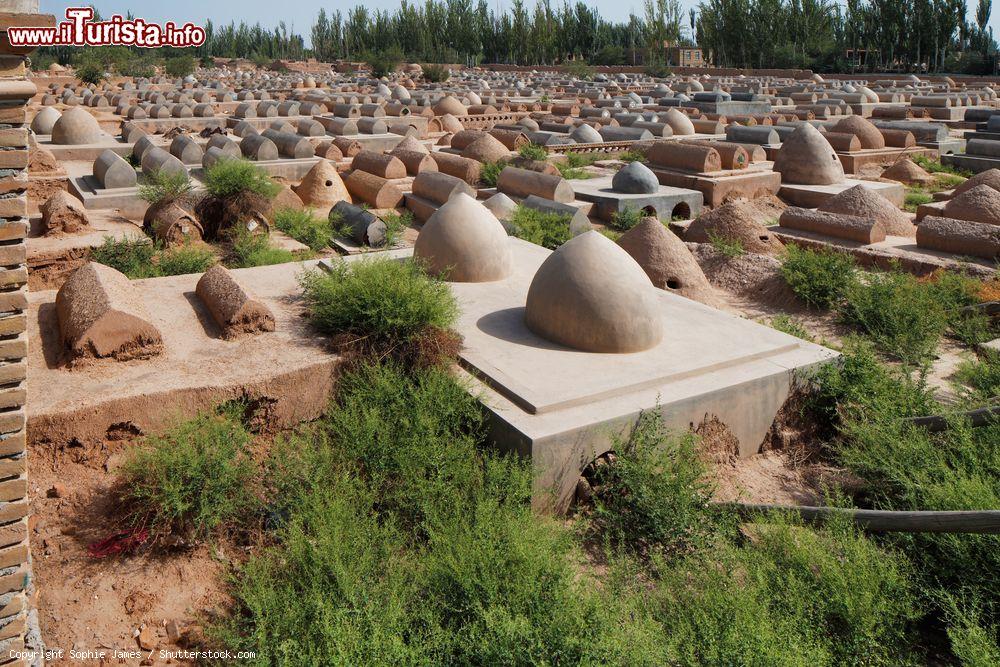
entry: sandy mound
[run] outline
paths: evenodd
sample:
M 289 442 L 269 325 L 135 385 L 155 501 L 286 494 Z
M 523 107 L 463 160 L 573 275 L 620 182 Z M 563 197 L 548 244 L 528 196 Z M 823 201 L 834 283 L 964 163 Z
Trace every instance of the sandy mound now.
M 915 184 L 917 185 L 930 183 L 934 181 L 934 177 L 908 157 L 903 157 L 882 172 L 881 177 L 882 178 L 906 184 Z
M 784 310 L 799 310 L 802 304 L 780 274 L 781 261 L 775 257 L 768 255 L 747 253 L 731 258 L 722 254 L 709 244 L 687 243 L 688 247 L 712 285 L 734 295 L 755 303 Z
M 911 237 L 915 235 L 916 228 L 908 216 L 879 194 L 861 185 L 857 185 L 838 194 L 826 201 L 819 209 L 820 211 L 869 219 L 873 219 L 881 223 L 888 235 Z
M 1000 225 L 1000 191 L 986 185 L 978 185 L 956 196 L 947 202 L 944 208 L 944 217 L 996 225 Z
M 686 241 L 698 243 L 709 243 L 716 238 L 732 241 L 738 241 L 746 253 L 773 255 L 781 252 L 783 245 L 762 222 L 763 215 L 757 205 L 750 202 L 732 202 L 719 207 L 712 211 L 701 215 L 691 223 L 685 236 Z
M 953 198 L 980 185 L 986 185 L 996 190 L 1000 191 L 1000 169 L 995 168 L 980 173 L 973 176 L 954 188 L 953 193 Z
M 696 261 L 682 240 L 669 230 L 656 217 L 649 217 L 627 232 L 618 240 L 618 244 L 629 253 L 643 269 L 656 287 L 714 307 L 719 306 L 720 300 Z

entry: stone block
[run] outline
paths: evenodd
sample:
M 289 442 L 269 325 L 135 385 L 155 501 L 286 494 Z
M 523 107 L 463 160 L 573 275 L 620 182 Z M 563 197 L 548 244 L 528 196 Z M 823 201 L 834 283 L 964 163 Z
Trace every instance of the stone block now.
M 232 339 L 244 334 L 253 334 L 274 331 L 275 327 L 274 317 L 270 309 L 264 304 L 257 300 L 238 284 L 232 274 L 223 266 L 217 265 L 210 268 L 199 280 L 196 287 L 196 292 L 222 330 L 224 339 Z

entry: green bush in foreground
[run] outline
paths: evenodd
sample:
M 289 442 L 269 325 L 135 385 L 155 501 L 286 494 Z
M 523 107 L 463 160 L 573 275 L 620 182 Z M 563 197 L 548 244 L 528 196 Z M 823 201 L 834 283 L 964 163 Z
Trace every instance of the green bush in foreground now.
M 138 197 L 151 205 L 166 203 L 187 197 L 194 187 L 186 173 L 169 172 L 162 171 L 151 177 L 145 177 L 138 187 Z
M 707 509 L 713 487 L 706 481 L 707 467 L 697 456 L 698 437 L 690 433 L 670 434 L 665 427 L 659 411 L 643 414 L 627 440 L 615 442 L 617 458 L 614 464 L 597 467 L 594 472 L 595 502 L 592 527 L 613 545 L 644 556 L 652 552 L 664 554 L 685 553 L 705 546 L 714 533 L 716 517 Z
M 791 244 L 786 247 L 786 254 L 782 262 L 781 271 L 782 276 L 794 293 L 808 305 L 815 308 L 828 309 L 839 301 L 856 280 L 855 260 L 848 254 L 825 250 L 816 251 Z
M 329 273 L 315 271 L 305 274 L 301 281 L 306 303 L 313 323 L 323 332 L 365 341 L 365 345 L 385 351 L 407 346 L 415 343 L 433 331 L 448 331 L 457 319 L 458 307 L 447 285 L 443 282 L 429 276 L 416 261 L 399 262 L 389 259 L 367 259 L 358 261 L 336 263 Z
M 965 360 L 959 366 L 955 374 L 955 379 L 967 386 L 970 397 L 979 402 L 989 401 L 1000 395 L 1000 352 L 984 350 L 980 358 L 973 360 Z
M 873 341 L 880 352 L 898 359 L 909 365 L 922 366 L 930 361 L 948 324 L 948 313 L 931 286 L 921 282 L 911 274 L 898 271 L 869 274 L 867 283 L 858 282 L 849 286 L 839 312 L 844 322 L 857 328 Z
M 196 244 L 189 244 L 161 250 L 158 254 L 156 268 L 159 275 L 164 276 L 181 275 L 185 274 L 202 273 L 216 263 L 217 257 L 211 248 L 206 245 Z
M 483 163 L 480 173 L 480 180 L 482 184 L 488 187 L 495 187 L 500 174 L 507 165 L 505 161 L 498 161 L 496 162 L 487 162 Z
M 203 539 L 225 523 L 244 515 L 256 505 L 251 489 L 257 471 L 249 457 L 250 435 L 241 424 L 223 416 L 204 414 L 195 419 L 181 424 L 161 435 L 148 438 L 143 445 L 130 450 L 120 475 L 123 486 L 123 499 L 138 526 L 148 528 L 154 537 L 170 534 Z
M 276 211 L 273 216 L 273 223 L 276 228 L 298 241 L 308 246 L 312 251 L 318 251 L 326 247 L 329 243 L 332 232 L 331 225 L 329 221 L 315 215 L 315 210 L 307 208 L 303 209 L 283 208 Z
M 644 218 L 642 211 L 633 207 L 629 207 L 613 213 L 610 223 L 613 228 L 623 231 L 627 231 L 638 225 Z
M 572 234 L 570 230 L 570 217 L 559 213 L 549 213 L 519 205 L 512 214 L 509 223 L 512 229 L 512 235 L 540 246 L 553 250 L 572 238 Z

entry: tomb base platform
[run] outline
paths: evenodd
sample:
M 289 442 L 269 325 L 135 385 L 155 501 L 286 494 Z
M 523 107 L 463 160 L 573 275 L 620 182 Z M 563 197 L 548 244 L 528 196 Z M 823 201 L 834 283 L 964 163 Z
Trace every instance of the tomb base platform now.
M 835 195 L 857 185 L 861 185 L 880 194 L 896 206 L 902 208 L 905 195 L 905 188 L 901 183 L 895 183 L 852 179 L 848 178 L 842 183 L 830 185 L 803 185 L 782 183 L 777 193 L 780 198 L 792 205 L 804 208 L 816 208 L 822 205 L 826 200 Z
M 703 196 L 700 191 L 664 186 L 660 186 L 659 192 L 647 194 L 631 194 L 616 192 L 612 189 L 612 176 L 572 182 L 577 199 L 595 203 L 591 214 L 604 221 L 611 221 L 615 214 L 632 209 L 655 215 L 662 220 L 668 221 L 675 217 L 691 218 L 700 214 L 703 203 Z
M 975 174 L 995 168 L 1000 168 L 1000 158 L 981 156 L 976 156 L 965 154 L 948 154 L 941 157 L 942 164 L 952 167 L 969 171 Z
M 835 357 L 836 352 L 664 291 L 656 292 L 667 330 L 664 341 L 653 349 L 633 354 L 602 354 L 571 350 L 536 336 L 523 324 L 525 299 L 532 277 L 551 251 L 515 238 L 510 238 L 514 271 L 508 279 L 487 283 L 449 283 L 462 311 L 456 328 L 465 340 L 459 363 L 487 409 L 490 438 L 496 448 L 529 458 L 534 466 L 533 504 L 538 510 L 562 512 L 569 506 L 581 471 L 598 456 L 614 448 L 618 437 L 625 437 L 643 411 L 660 411 L 670 427 L 685 431 L 715 417 L 728 426 L 738 439 L 740 456 L 757 453 L 780 407 L 784 404 L 798 374 Z
M 674 170 L 661 167 L 650 167 L 662 186 L 700 191 L 703 196 L 703 205 L 715 208 L 733 199 L 750 199 L 777 193 L 781 184 L 780 174 L 771 171 L 769 163 L 757 163 L 746 169 L 701 174 Z

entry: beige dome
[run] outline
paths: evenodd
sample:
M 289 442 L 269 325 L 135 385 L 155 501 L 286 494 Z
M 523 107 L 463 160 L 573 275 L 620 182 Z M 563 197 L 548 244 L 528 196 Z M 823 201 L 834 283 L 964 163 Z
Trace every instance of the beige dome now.
M 464 104 L 455 97 L 449 95 L 444 97 L 433 106 L 434 115 L 442 116 L 446 114 L 450 114 L 456 116 L 462 116 L 467 115 L 467 110 Z
M 983 184 L 967 190 L 947 201 L 943 211 L 944 217 L 996 225 L 1000 225 L 1000 192 L 987 185 Z
M 838 133 L 851 134 L 857 136 L 860 142 L 862 149 L 880 149 L 885 148 L 885 141 L 883 136 L 879 130 L 869 121 L 857 115 L 851 115 L 841 120 L 834 125 L 831 131 Z
M 61 113 L 53 107 L 45 107 L 37 113 L 30 124 L 30 128 L 35 134 L 42 135 L 47 135 L 51 134 L 54 126 L 61 116 Z
M 881 222 L 887 234 L 897 236 L 915 236 L 916 228 L 908 216 L 884 197 L 876 192 L 859 184 L 831 197 L 819 207 L 820 211 L 844 215 L 854 216 Z
M 465 129 L 462 123 L 452 114 L 446 114 L 440 117 L 440 122 L 441 130 L 447 133 L 455 133 L 463 131 Z
M 394 149 L 389 153 L 394 155 L 398 152 L 410 151 L 425 154 L 429 154 L 430 152 L 424 144 L 411 136 L 406 136 L 400 143 L 396 145 Z
M 507 233 L 499 221 L 487 208 L 464 192 L 458 192 L 429 217 L 422 228 L 414 246 L 413 257 L 424 262 L 429 272 L 443 276 L 451 282 L 488 282 L 505 279 L 511 272 L 512 264 Z
M 625 353 L 647 350 L 660 343 L 664 335 L 662 317 L 654 286 L 639 264 L 623 249 L 597 231 L 590 231 L 576 236 L 555 250 L 538 269 L 528 290 L 525 311 L 525 322 L 529 329 L 541 337 L 565 346 L 590 352 Z
M 670 108 L 663 117 L 665 122 L 671 127 L 674 135 L 692 135 L 696 133 L 692 122 L 687 115 L 675 109 Z
M 485 134 L 474 141 L 463 150 L 462 156 L 467 158 L 476 160 L 483 163 L 504 161 L 510 158 L 510 152 L 504 144 L 490 134 Z
M 953 189 L 952 196 L 955 197 L 980 185 L 986 185 L 1000 191 L 1000 169 L 992 168 L 974 175 Z
M 52 143 L 62 145 L 78 145 L 98 142 L 101 136 L 101 130 L 96 120 L 91 114 L 79 107 L 73 107 L 66 110 L 54 124 L 51 131 Z
M 316 163 L 297 186 L 292 188 L 306 206 L 314 207 L 322 211 L 327 210 L 340 201 L 353 202 L 345 185 L 338 172 L 328 160 L 323 159 Z
M 803 122 L 781 146 L 777 153 L 772 170 L 781 174 L 783 182 L 791 184 L 814 185 L 829 185 L 843 182 L 845 178 L 843 167 L 838 157 L 825 137 L 814 126 Z

